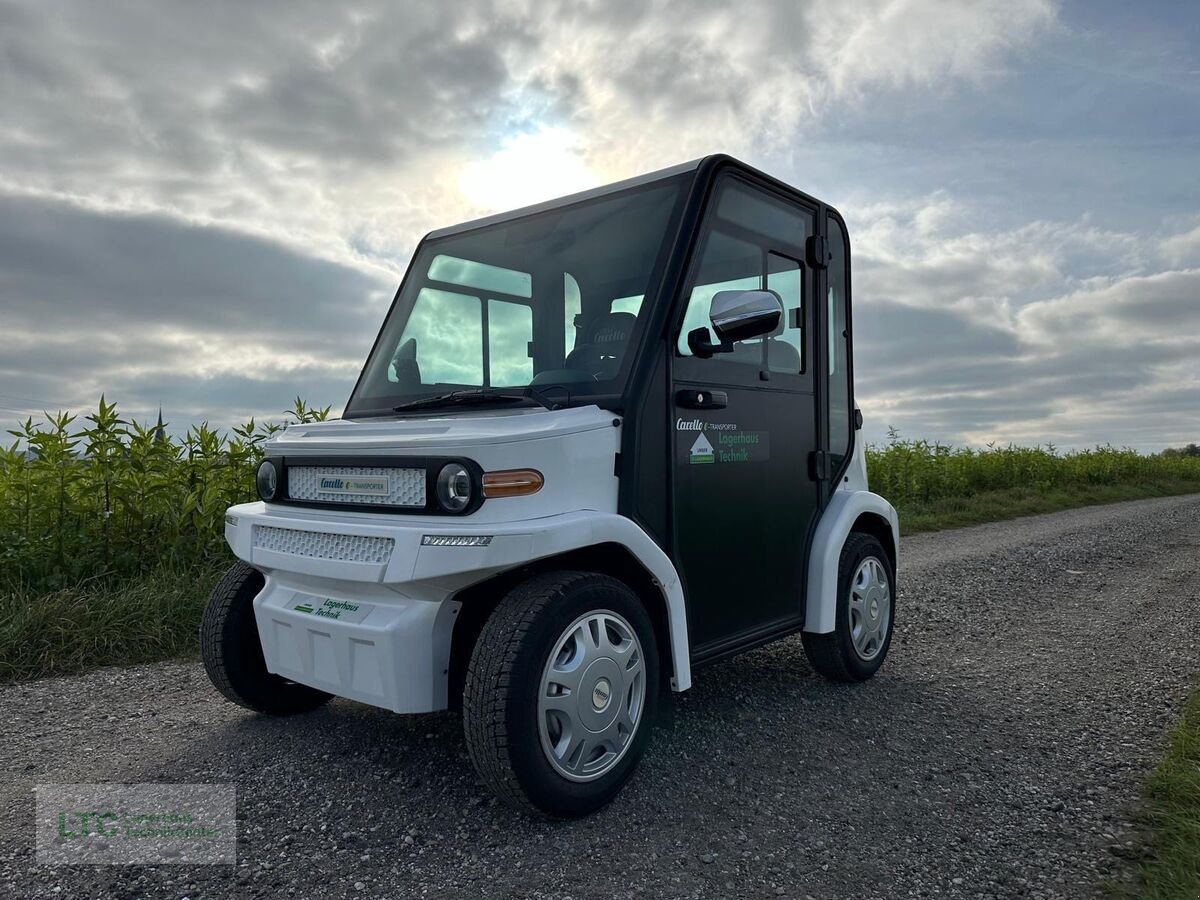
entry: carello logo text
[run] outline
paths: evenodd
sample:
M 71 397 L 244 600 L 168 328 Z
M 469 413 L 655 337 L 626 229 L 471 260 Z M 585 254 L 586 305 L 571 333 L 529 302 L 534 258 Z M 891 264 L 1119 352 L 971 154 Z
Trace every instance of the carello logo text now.
M 344 486 L 344 480 L 339 478 L 324 477 L 326 478 L 321 478 L 320 485 L 321 489 L 342 489 Z
M 686 419 L 679 417 L 676 423 L 676 427 L 677 431 L 702 431 L 706 430 L 721 431 L 737 431 L 739 426 L 735 423 L 722 423 L 708 422 L 698 419 Z

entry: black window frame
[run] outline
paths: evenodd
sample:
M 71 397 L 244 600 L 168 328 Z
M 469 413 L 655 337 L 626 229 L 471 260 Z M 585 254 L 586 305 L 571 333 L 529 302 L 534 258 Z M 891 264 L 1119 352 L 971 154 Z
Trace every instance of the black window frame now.
M 719 169 L 713 176 L 702 216 L 693 233 L 693 249 L 671 311 L 669 354 L 675 380 L 700 383 L 720 383 L 757 389 L 812 394 L 816 389 L 815 306 L 811 296 L 818 288 L 813 269 L 807 263 L 805 256 L 806 239 L 820 229 L 821 205 L 809 198 L 778 190 L 776 186 L 751 177 L 736 168 Z M 713 231 L 712 225 L 717 219 L 721 222 L 719 230 L 757 246 L 761 256 L 760 278 L 768 278 L 768 257 L 772 253 L 798 263 L 800 267 L 802 333 L 804 346 L 801 352 L 802 371 L 795 374 L 769 370 L 764 363 L 758 366 L 723 360 L 716 354 L 707 360 L 683 354 L 678 351 L 691 293 Z M 740 185 L 763 193 L 812 216 L 812 231 L 787 244 L 719 216 L 720 193 L 728 184 Z
M 854 368 L 855 360 L 853 330 L 853 307 L 852 262 L 850 232 L 842 215 L 834 207 L 825 205 L 823 218 L 837 222 L 842 235 L 842 246 L 845 283 L 845 295 L 844 299 L 846 330 L 847 397 L 849 424 L 849 439 L 842 464 L 830 474 L 829 486 L 831 490 L 841 482 L 853 461 L 860 438 L 856 414 L 855 381 Z M 823 413 L 819 416 L 822 435 L 822 447 L 829 453 L 831 445 L 829 430 L 829 414 L 831 410 L 828 387 L 828 348 L 821 355 L 821 363 L 825 386 L 823 399 L 819 406 Z M 829 271 L 827 267 L 820 286 L 822 302 L 817 304 L 821 309 L 821 341 L 824 346 L 828 340 L 828 323 L 824 321 L 827 305 Z M 828 221 L 822 223 L 823 234 L 829 242 Z

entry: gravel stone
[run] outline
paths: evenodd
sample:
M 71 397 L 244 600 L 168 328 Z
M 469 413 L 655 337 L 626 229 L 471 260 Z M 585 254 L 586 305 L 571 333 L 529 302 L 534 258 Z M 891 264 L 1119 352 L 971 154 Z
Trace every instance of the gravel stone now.
M 341 700 L 295 719 L 264 719 L 223 701 L 195 661 L 118 669 L 2 687 L 3 777 L 0 781 L 0 896 L 221 898 L 293 896 L 609 898 L 658 897 L 1099 897 L 1104 881 L 1129 879 L 1138 854 L 1137 797 L 1200 668 L 1200 496 L 1096 507 L 909 538 L 903 541 L 896 630 L 889 658 L 875 679 L 859 686 L 831 684 L 813 674 L 795 637 L 697 672 L 694 689 L 674 698 L 639 770 L 613 805 L 586 820 L 553 823 L 511 812 L 484 793 L 469 764 L 457 716 L 449 713 L 406 717 Z M 33 786 L 42 782 L 233 782 L 239 805 L 238 866 L 36 867 L 32 850 Z

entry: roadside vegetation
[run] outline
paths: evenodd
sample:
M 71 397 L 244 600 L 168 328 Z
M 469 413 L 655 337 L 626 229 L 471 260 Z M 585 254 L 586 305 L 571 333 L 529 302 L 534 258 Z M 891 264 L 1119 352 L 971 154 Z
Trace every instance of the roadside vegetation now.
M 60 413 L 11 431 L 13 443 L 0 449 L 0 683 L 71 672 L 102 665 L 144 662 L 194 652 L 198 623 L 206 595 L 230 560 L 223 538 L 223 515 L 228 506 L 254 497 L 254 476 L 265 440 L 288 423 L 325 419 L 330 409 L 310 408 L 298 398 L 282 424 L 251 421 L 222 433 L 200 423 L 176 439 L 160 424 L 124 420 L 114 405 L 102 399 L 96 412 L 79 418 Z M 1151 456 L 1109 446 L 1063 454 L 1051 447 L 991 447 L 978 451 L 892 435 L 887 444 L 867 449 L 870 484 L 899 508 L 905 532 L 943 528 L 1100 502 L 1200 491 L 1200 452 L 1194 446 Z
M 1149 456 L 1109 446 L 1061 454 L 1053 445 L 1030 447 L 992 445 L 980 450 L 921 440 L 905 440 L 892 430 L 888 444 L 867 448 L 868 479 L 872 489 L 897 506 L 904 534 L 941 529 L 1095 504 L 1200 491 L 1200 449 L 1195 444 Z
M 1149 830 L 1146 858 L 1140 866 L 1136 882 L 1119 894 L 1154 900 L 1191 900 L 1200 896 L 1200 689 L 1192 696 L 1178 725 L 1171 736 L 1167 753 L 1151 775 L 1147 783 L 1145 820 Z
M 80 418 L 60 413 L 10 432 L 15 441 L 0 450 L 0 683 L 79 671 L 96 666 L 145 662 L 196 652 L 198 623 L 208 592 L 231 559 L 223 538 L 223 515 L 228 506 L 252 498 L 262 443 L 285 425 L 251 421 L 222 434 L 205 424 L 190 427 L 181 438 L 172 438 L 162 424 L 122 420 L 115 405 L 102 399 L 96 412 Z M 330 409 L 309 408 L 298 398 L 283 424 L 325 419 Z

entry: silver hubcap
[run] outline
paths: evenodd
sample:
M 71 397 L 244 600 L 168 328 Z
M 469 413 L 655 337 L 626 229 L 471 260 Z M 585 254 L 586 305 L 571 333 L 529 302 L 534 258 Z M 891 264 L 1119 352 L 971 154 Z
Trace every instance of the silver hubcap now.
M 557 772 L 572 781 L 589 781 L 603 776 L 621 760 L 636 733 L 645 700 L 644 659 L 641 644 L 629 623 L 619 615 L 608 610 L 589 612 L 570 625 L 557 640 L 544 669 L 539 690 L 537 716 L 541 746 L 548 760 Z
M 882 563 L 874 557 L 869 557 L 860 564 L 851 582 L 849 604 L 849 622 L 851 639 L 856 652 L 863 661 L 872 660 L 879 654 L 887 637 L 891 611 L 891 594 L 886 572 Z

